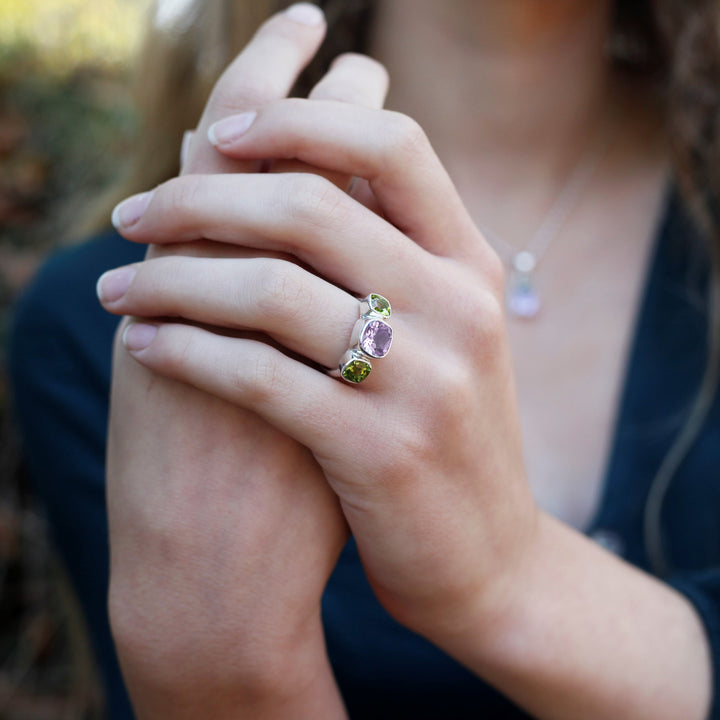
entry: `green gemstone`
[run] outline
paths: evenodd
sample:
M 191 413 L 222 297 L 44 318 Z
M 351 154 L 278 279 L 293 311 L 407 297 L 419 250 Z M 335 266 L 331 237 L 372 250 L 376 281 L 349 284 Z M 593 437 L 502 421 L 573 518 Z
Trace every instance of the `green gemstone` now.
M 371 294 L 369 297 L 369 306 L 371 310 L 385 317 L 390 317 L 391 313 L 391 306 L 388 300 L 383 296 L 376 294 Z
M 359 359 L 351 360 L 343 366 L 341 373 L 344 379 L 353 383 L 360 383 L 368 377 L 372 368 L 369 362 Z

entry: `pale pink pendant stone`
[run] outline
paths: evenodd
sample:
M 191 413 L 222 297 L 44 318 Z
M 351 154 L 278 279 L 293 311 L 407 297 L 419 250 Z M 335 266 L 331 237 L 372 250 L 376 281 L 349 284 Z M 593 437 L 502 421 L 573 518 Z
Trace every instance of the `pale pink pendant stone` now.
M 507 294 L 507 306 L 509 311 L 515 316 L 528 319 L 537 315 L 541 307 L 541 303 L 533 281 L 532 275 L 528 273 L 523 273 L 513 269 L 511 273 Z

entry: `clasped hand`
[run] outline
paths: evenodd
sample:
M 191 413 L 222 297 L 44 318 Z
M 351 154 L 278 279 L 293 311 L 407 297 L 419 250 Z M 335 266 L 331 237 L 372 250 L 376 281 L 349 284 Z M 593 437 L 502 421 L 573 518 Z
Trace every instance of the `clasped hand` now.
M 136 318 L 124 326 L 123 347 L 116 350 L 158 375 L 201 390 L 192 402 L 203 403 L 207 394 L 250 412 L 308 450 L 339 505 L 318 491 L 313 513 L 341 518 L 327 523 L 337 529 L 345 520 L 356 539 L 365 572 L 379 600 L 403 624 L 450 649 L 453 636 L 497 613 L 534 532 L 536 509 L 526 484 L 511 361 L 504 327 L 502 266 L 468 215 L 457 192 L 421 128 L 408 117 L 372 106 L 385 92 L 377 64 L 356 56 L 341 57 L 310 99 L 254 98 L 229 117 L 217 97 L 231 92 L 231 82 L 248 89 L 256 58 L 275 48 L 276 66 L 266 69 L 284 89 L 314 51 L 322 32 L 277 16 L 263 28 L 219 84 L 195 138 L 185 174 L 120 205 L 113 219 L 127 240 L 159 246 L 145 261 L 110 272 L 99 283 L 100 298 L 108 311 Z M 392 302 L 393 347 L 361 385 L 351 386 L 326 374 L 348 348 L 361 297 L 379 291 Z M 212 252 L 183 253 L 181 244 L 213 240 Z M 116 367 L 115 396 L 134 381 Z M 249 509 L 227 505 L 222 511 L 242 522 Z M 221 159 L 223 171 L 237 160 L 236 172 L 211 173 L 213 156 Z M 349 87 L 348 79 L 355 79 L 355 99 L 328 90 Z M 167 492 L 164 500 L 170 504 L 187 486 Z M 274 460 L 267 446 L 257 445 L 269 466 Z M 256 172 L 269 158 L 278 172 Z M 274 515 L 272 508 L 254 507 L 252 513 Z M 261 593 L 262 567 L 253 566 Z M 306 480 L 295 474 L 292 493 Z M 347 193 L 349 177 L 362 179 Z M 321 583 L 328 570 L 306 581 Z M 213 423 L 212 413 L 203 411 L 204 422 Z M 194 511 L 185 498 L 184 513 Z M 325 552 L 336 558 L 336 545 Z

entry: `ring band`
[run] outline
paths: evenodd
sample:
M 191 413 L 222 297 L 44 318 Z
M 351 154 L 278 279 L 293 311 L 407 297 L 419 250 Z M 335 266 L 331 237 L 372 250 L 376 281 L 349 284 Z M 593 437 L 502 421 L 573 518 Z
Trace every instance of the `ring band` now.
M 341 358 L 337 370 L 330 371 L 331 375 L 352 384 L 359 384 L 367 378 L 372 370 L 372 359 L 379 359 L 385 357 L 388 353 L 392 344 L 393 336 L 393 330 L 386 320 L 392 314 L 391 305 L 386 298 L 376 293 L 372 293 L 360 301 L 360 316 L 356 322 L 351 335 L 351 345 Z

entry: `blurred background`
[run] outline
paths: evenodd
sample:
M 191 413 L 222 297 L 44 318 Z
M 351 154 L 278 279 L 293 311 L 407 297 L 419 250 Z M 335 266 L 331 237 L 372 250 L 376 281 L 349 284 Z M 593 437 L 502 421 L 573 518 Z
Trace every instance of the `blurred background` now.
M 18 464 L 17 440 L 11 428 L 5 357 L 9 312 L 14 301 L 43 258 L 57 246 L 75 241 L 74 226 L 87 204 L 124 172 L 123 160 L 132 141 L 136 120 L 130 102 L 129 67 L 139 43 L 150 0 L 0 0 L 0 720 L 68 720 L 103 718 L 102 702 L 82 623 L 68 584 L 50 548 L 43 516 L 33 500 Z

